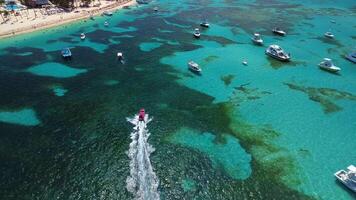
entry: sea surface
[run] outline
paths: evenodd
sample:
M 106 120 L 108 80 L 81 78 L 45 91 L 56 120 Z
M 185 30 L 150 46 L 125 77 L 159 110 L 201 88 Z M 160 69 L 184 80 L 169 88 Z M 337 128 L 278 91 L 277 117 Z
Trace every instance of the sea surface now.
M 333 1 L 329 0 L 240 0 L 157 0 L 150 3 L 116 11 L 112 17 L 96 16 L 94 20 L 87 19 L 58 27 L 0 40 L 0 199 L 63 199 L 68 200 L 91 199 L 143 199 L 147 200 L 166 199 L 229 199 L 348 200 L 355 199 L 356 195 L 335 180 L 334 173 L 356 162 L 356 65 L 344 58 L 345 54 L 356 51 L 356 4 L 354 0 Z M 292 56 L 291 62 L 283 63 L 267 57 L 264 52 L 270 43 L 279 45 Z M 318 69 L 318 64 L 325 57 L 331 58 L 342 70 L 336 75 Z M 145 108 L 150 122 L 144 125 L 136 125 L 139 108 Z M 186 66 L 191 59 L 202 67 L 201 75 L 192 73 Z M 265 46 L 255 46 L 250 39 L 254 32 L 261 33 Z M 286 37 L 274 36 L 270 30 L 279 26 L 287 32 Z M 62 59 L 60 50 L 69 46 L 73 55 L 71 59 Z M 192 34 L 195 28 L 201 28 L 201 39 L 195 39 Z M 335 34 L 334 40 L 323 36 L 328 30 Z M 198 27 L 203 20 L 208 20 L 210 28 Z M 123 52 L 124 60 L 117 60 L 117 52 Z M 86 34 L 85 41 L 80 39 L 81 32 Z M 106 20 L 110 26 L 103 26 Z

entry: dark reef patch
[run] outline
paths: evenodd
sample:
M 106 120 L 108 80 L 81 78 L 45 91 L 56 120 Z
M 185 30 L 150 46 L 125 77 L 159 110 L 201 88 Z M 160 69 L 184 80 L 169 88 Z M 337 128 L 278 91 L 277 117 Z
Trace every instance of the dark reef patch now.
M 221 79 L 223 81 L 226 86 L 230 85 L 232 81 L 235 77 L 234 75 L 225 75 L 227 76 L 222 76 Z

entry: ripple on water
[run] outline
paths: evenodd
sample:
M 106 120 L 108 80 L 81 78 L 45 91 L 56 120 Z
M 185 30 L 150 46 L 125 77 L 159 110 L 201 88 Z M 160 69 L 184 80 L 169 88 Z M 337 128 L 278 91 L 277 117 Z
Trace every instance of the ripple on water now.
M 45 63 L 31 67 L 28 69 L 26 71 L 39 76 L 46 76 L 58 78 L 68 78 L 76 76 L 82 73 L 84 73 L 88 71 L 85 69 L 78 69 L 70 67 L 67 66 L 59 63 L 49 62 L 47 63 Z
M 191 129 L 186 128 L 182 128 L 171 137 L 170 140 L 173 143 L 179 144 L 196 149 L 203 153 L 207 155 L 212 162 L 214 168 L 222 167 L 225 172 L 231 177 L 235 179 L 244 179 L 248 178 L 251 174 L 251 166 L 250 168 L 251 157 L 240 145 L 238 139 L 232 136 L 228 135 L 224 135 L 222 136 L 226 143 L 216 143 L 216 136 L 208 132 L 200 133 Z
M 26 126 L 35 126 L 41 123 L 39 119 L 36 116 L 35 110 L 26 108 L 26 109 L 19 110 L 15 111 L 0 111 L 0 122 L 3 122 L 12 124 L 16 124 Z
M 160 47 L 162 44 L 163 43 L 155 42 L 144 42 L 146 43 L 142 43 L 139 45 L 140 49 L 141 50 L 147 52 L 148 52 Z

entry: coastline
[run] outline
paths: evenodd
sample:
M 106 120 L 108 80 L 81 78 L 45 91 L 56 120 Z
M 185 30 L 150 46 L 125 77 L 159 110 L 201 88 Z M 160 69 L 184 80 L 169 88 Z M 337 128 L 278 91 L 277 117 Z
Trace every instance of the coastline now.
M 129 0 L 125 2 L 119 2 L 109 3 L 101 7 L 93 7 L 85 9 L 79 8 L 79 12 L 72 12 L 61 14 L 55 14 L 44 18 L 42 22 L 33 20 L 32 21 L 26 20 L 30 23 L 23 22 L 27 24 L 19 27 L 18 26 L 22 23 L 14 24 L 0 24 L 0 39 L 12 37 L 28 33 L 46 29 L 77 21 L 88 18 L 92 16 L 102 15 L 101 14 L 106 11 L 111 11 L 121 9 L 125 6 L 132 6 L 137 4 L 135 0 Z M 36 20 L 42 20 L 40 17 Z M 12 29 L 8 28 L 12 26 Z

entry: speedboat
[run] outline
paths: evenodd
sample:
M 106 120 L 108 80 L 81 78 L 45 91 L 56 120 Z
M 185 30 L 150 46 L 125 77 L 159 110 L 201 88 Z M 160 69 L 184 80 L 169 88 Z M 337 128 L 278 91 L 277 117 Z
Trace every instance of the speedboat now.
M 113 14 L 113 13 L 109 11 L 105 11 L 104 10 L 103 15 L 110 16 L 114 15 Z
M 190 70 L 194 72 L 199 73 L 202 71 L 198 64 L 193 61 L 189 61 L 188 64 L 189 71 Z
M 333 64 L 332 60 L 328 58 L 324 58 L 324 60 L 320 63 L 319 64 L 320 69 L 325 70 L 330 72 L 335 73 L 341 70 L 341 69 Z
M 346 59 L 350 60 L 351 62 L 356 63 L 356 51 L 351 53 L 347 55 L 346 54 Z
M 158 12 L 156 11 L 158 11 L 158 7 L 154 7 L 154 11 Z
M 204 21 L 200 23 L 200 26 L 207 28 L 209 28 L 210 24 L 205 20 Z
M 198 28 L 197 27 L 194 31 L 194 35 L 193 33 L 194 37 L 199 38 L 200 38 L 201 34 Z
M 286 35 L 286 32 L 277 27 L 273 29 L 272 32 L 277 35 L 284 36 Z
M 347 187 L 353 191 L 354 192 L 356 192 L 356 167 L 353 165 L 351 165 L 347 167 L 347 171 L 345 170 L 340 170 L 333 175 L 342 183 Z
M 122 52 L 118 52 L 117 55 L 118 60 L 123 64 L 124 64 L 124 60 L 123 53 Z
M 106 20 L 104 23 L 104 27 L 105 25 L 106 27 L 110 25 L 109 24 Z
M 73 55 L 72 54 L 69 48 L 65 48 L 61 50 L 61 54 L 63 58 L 69 58 Z
M 276 45 L 272 44 L 274 45 L 270 45 L 266 50 L 265 53 L 273 58 L 274 58 L 281 61 L 289 61 L 290 59 L 290 54 L 285 53 L 283 49 L 280 46 Z
M 248 62 L 245 60 L 243 60 L 242 64 L 246 66 L 248 65 Z
M 255 33 L 254 33 L 253 37 L 251 39 L 253 42 L 254 43 L 258 45 L 263 45 L 263 40 L 260 35 L 261 34 Z
M 145 109 L 141 108 L 143 109 L 140 109 L 139 114 L 139 121 L 144 121 L 145 117 Z
M 84 40 L 86 37 L 84 33 L 81 33 L 80 36 L 81 40 Z
M 334 35 L 330 32 L 326 32 L 324 35 L 325 37 L 333 39 L 334 37 Z

